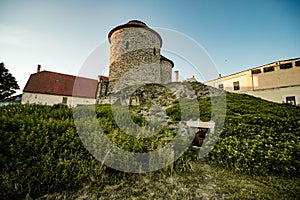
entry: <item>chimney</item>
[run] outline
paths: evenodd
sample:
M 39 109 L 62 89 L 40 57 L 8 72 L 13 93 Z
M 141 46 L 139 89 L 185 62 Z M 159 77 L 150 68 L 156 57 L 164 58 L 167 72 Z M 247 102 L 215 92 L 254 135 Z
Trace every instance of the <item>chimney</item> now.
M 219 73 L 218 78 L 222 78 L 222 75 L 220 74 Z
M 179 71 L 177 70 L 175 71 L 174 72 L 175 79 L 174 82 L 178 82 L 179 80 Z
M 37 73 L 39 73 L 41 69 L 41 65 L 39 63 L 37 66 Z

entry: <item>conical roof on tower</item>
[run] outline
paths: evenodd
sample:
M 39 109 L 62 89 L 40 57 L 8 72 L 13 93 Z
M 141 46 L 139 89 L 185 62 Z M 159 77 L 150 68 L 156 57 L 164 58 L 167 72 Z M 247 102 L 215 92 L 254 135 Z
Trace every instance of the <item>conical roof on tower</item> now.
M 127 24 L 120 25 L 114 28 L 109 32 L 108 37 L 110 43 L 111 41 L 111 37 L 114 32 L 121 29 L 126 28 L 135 27 L 140 28 L 144 28 L 152 32 L 157 35 L 160 41 L 160 48 L 162 45 L 162 39 L 160 35 L 155 31 L 147 26 L 146 23 L 143 22 L 139 20 L 132 20 L 126 23 Z

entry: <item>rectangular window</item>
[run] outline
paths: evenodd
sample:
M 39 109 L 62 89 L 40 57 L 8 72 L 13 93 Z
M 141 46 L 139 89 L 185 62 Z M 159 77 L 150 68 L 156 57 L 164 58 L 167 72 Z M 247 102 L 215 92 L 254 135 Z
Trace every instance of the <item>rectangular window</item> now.
M 292 63 L 283 63 L 285 64 L 280 64 L 280 69 L 287 69 L 292 68 Z
M 239 82 L 240 81 L 235 81 L 237 82 L 233 82 L 233 86 L 234 90 L 239 90 L 240 89 Z
M 273 66 L 271 67 L 267 67 L 263 68 L 263 71 L 266 72 L 270 72 L 274 71 L 274 67 Z
M 67 97 L 63 97 L 62 102 L 63 104 L 67 104 Z
M 261 69 L 253 69 L 252 72 L 252 74 L 257 74 L 261 73 Z
M 293 105 L 296 105 L 296 100 L 295 96 L 287 96 L 286 99 L 286 103 Z
M 218 87 L 219 89 L 223 90 L 224 89 L 224 85 L 223 84 L 219 84 Z
M 298 61 L 296 61 L 295 64 L 296 67 L 300 67 L 300 60 Z

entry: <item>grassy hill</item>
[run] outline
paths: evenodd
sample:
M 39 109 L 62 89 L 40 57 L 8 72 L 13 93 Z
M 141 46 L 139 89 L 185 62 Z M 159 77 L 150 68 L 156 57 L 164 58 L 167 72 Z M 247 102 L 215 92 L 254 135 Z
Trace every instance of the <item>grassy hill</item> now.
M 73 120 L 73 114 L 71 109 L 61 105 L 50 106 L 38 105 L 12 105 L 0 107 L 0 195 L 2 199 L 22 199 L 26 198 L 55 199 L 97 199 L 202 199 L 216 198 L 221 199 L 300 199 L 299 172 L 300 164 L 299 160 L 300 122 L 300 108 L 290 105 L 273 103 L 242 94 L 226 94 L 227 106 L 225 124 L 217 143 L 205 160 L 196 160 L 192 147 L 173 164 L 158 171 L 141 174 L 132 174 L 118 171 L 107 167 L 93 157 L 84 147 L 77 133 Z M 95 109 L 97 117 L 101 126 L 107 133 L 107 137 L 120 147 L 131 151 L 142 152 L 150 151 L 165 145 L 160 138 L 175 136 L 170 127 L 164 127 L 157 136 L 140 140 L 128 136 L 123 131 L 119 129 L 113 119 L 109 105 L 96 105 Z M 211 109 L 211 102 L 209 97 L 205 96 L 199 99 L 199 107 L 201 119 L 206 121 L 210 119 Z M 142 126 L 148 122 L 141 113 L 148 105 L 131 107 L 133 121 Z M 180 119 L 180 106 L 175 104 L 166 108 L 166 114 L 174 123 Z

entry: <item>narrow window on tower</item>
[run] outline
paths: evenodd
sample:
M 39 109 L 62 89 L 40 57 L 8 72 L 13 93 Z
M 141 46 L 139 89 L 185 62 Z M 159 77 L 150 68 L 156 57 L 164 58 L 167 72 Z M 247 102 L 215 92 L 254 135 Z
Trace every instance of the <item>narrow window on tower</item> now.
M 126 45 L 126 50 L 128 50 L 129 46 L 129 42 L 127 40 Z
M 153 54 L 156 55 L 156 48 L 153 49 Z

